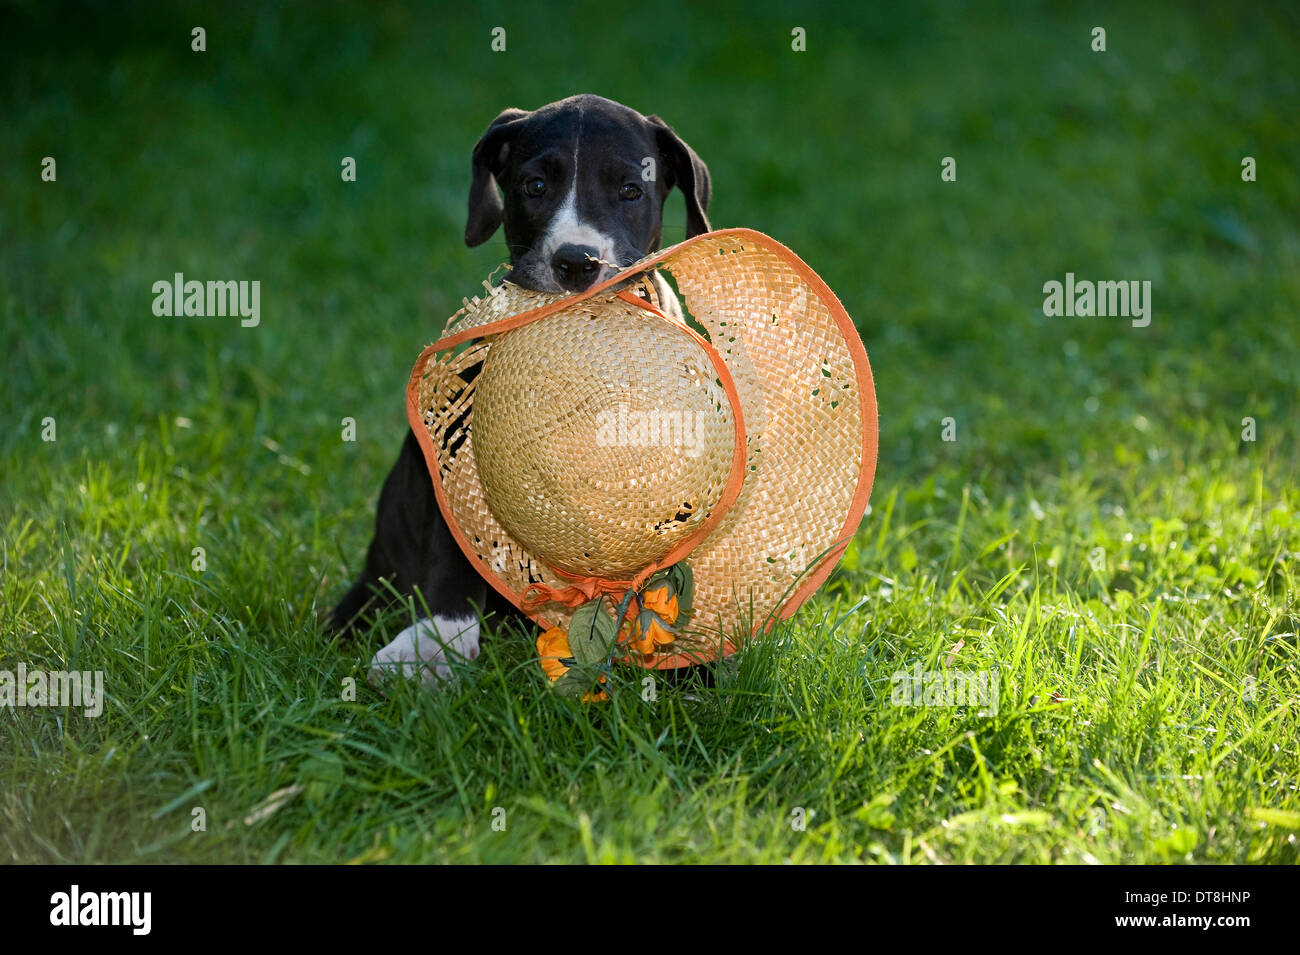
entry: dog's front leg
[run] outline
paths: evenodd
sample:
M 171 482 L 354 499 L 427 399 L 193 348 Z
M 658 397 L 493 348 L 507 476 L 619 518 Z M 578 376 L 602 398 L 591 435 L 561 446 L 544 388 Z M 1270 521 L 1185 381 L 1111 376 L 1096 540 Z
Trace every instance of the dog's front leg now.
M 452 663 L 473 661 L 479 654 L 479 620 L 475 614 L 462 618 L 439 616 L 418 620 L 372 657 L 369 674 L 370 683 L 377 685 L 389 676 L 400 676 L 408 679 L 418 677 L 427 685 L 451 678 Z
M 487 586 L 456 543 L 438 507 L 420 446 L 413 432 L 408 432 L 403 448 L 381 491 L 374 532 L 364 571 L 332 615 L 334 630 L 349 634 L 367 626 L 375 614 L 395 598 L 411 598 L 416 620 L 371 659 L 371 682 L 389 673 L 433 682 L 450 675 L 452 660 L 471 660 L 479 655 L 480 616 L 487 598 Z

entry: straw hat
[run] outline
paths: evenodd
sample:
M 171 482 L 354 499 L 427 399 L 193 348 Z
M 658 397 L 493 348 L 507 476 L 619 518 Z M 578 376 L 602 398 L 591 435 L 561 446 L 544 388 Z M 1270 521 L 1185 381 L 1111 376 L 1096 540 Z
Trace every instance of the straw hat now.
M 875 471 L 878 414 L 867 356 L 851 320 L 832 292 L 793 252 L 760 232 L 731 229 L 703 234 L 646 258 L 586 292 L 565 297 L 502 283 L 452 317 L 444 336 L 421 353 L 407 388 L 408 417 L 425 455 L 440 508 L 459 546 L 490 584 L 547 631 L 538 643 L 548 675 L 559 679 L 570 666 L 601 657 L 664 669 L 715 659 L 794 612 L 830 574 L 864 514 Z M 670 275 L 691 323 L 662 309 L 652 272 Z M 595 650 L 587 637 L 598 631 L 607 635 Z

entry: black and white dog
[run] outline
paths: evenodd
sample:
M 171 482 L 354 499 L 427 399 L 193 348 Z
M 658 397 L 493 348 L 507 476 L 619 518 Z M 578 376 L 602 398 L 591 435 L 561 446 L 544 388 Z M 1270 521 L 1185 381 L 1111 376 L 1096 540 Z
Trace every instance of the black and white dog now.
M 615 102 L 593 95 L 578 95 L 532 111 L 508 108 L 492 122 L 474 149 L 465 242 L 474 247 L 486 241 L 503 225 L 512 269 L 508 280 L 532 289 L 555 292 L 580 292 L 661 246 L 663 202 L 674 185 L 685 194 L 687 238 L 710 230 L 706 214 L 712 192 L 708 168 L 685 142 L 657 116 L 646 116 Z M 450 675 L 449 660 L 478 657 L 481 614 L 511 616 L 517 612 L 484 581 L 457 546 L 439 510 L 422 452 L 411 432 L 380 494 L 374 535 L 361 576 L 331 614 L 331 629 L 347 635 L 365 627 L 388 602 L 413 596 L 419 619 L 373 657 L 372 678 L 389 671 L 433 682 Z M 662 280 L 657 283 L 662 302 L 672 295 Z

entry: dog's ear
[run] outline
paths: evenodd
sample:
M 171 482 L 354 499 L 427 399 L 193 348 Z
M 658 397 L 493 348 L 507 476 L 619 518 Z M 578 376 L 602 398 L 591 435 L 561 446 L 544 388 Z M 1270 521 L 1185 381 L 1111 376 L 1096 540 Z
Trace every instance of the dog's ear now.
M 683 192 L 686 200 L 687 218 L 686 223 L 687 238 L 710 231 L 710 226 L 706 214 L 711 198 L 711 181 L 707 166 L 687 143 L 682 140 L 662 119 L 655 115 L 645 117 L 651 125 L 660 151 L 666 161 L 668 174 L 666 184 L 670 188 L 675 185 Z
M 504 111 L 493 121 L 475 146 L 472 157 L 472 179 L 469 196 L 465 243 L 471 247 L 480 245 L 493 235 L 502 222 L 504 208 L 497 190 L 496 176 L 501 172 L 508 154 L 510 142 L 517 129 L 517 124 L 530 114 L 522 109 L 511 108 Z

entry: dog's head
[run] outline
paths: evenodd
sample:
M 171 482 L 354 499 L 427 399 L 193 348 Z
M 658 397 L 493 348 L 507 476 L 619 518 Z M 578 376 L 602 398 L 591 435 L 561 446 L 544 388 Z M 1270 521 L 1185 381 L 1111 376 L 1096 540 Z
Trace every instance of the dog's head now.
M 557 292 L 581 291 L 659 248 L 662 235 L 662 209 L 666 196 L 675 185 L 686 197 L 687 238 L 710 230 L 706 212 L 712 192 L 708 169 L 689 146 L 657 116 L 645 116 L 625 106 L 594 95 L 578 95 L 532 111 L 508 108 L 493 121 L 474 149 L 465 243 L 474 247 L 486 241 L 503 224 L 513 270 L 510 280 L 532 289 Z

